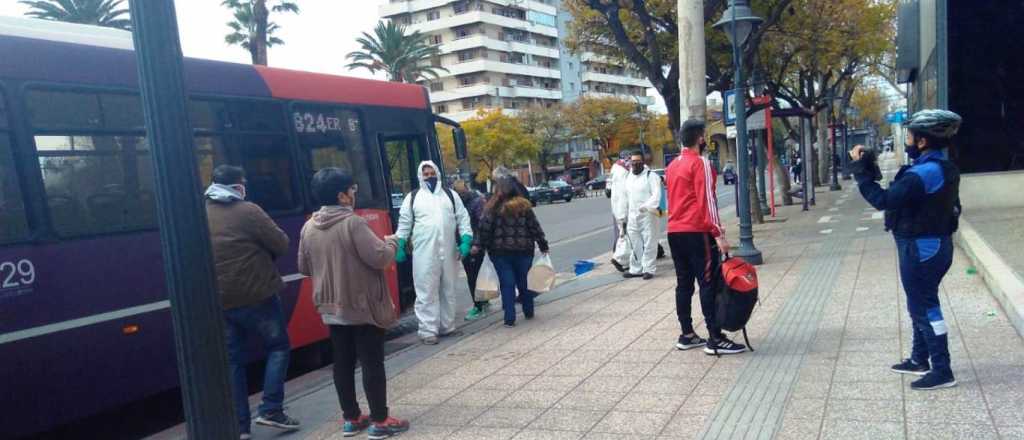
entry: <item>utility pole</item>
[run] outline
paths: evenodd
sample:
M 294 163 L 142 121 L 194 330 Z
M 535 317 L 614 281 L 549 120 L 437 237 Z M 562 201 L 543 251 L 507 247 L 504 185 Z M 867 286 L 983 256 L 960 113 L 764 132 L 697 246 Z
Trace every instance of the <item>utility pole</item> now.
M 173 0 L 130 0 L 129 5 L 147 133 L 152 152 L 158 220 L 166 285 L 171 307 L 179 374 L 188 438 L 194 440 L 239 439 L 238 425 L 232 402 L 220 301 L 218 296 L 206 215 L 197 183 L 199 179 L 191 129 L 187 115 L 183 73 L 183 61 Z
M 677 0 L 677 21 L 679 32 L 679 41 L 678 45 L 680 74 L 679 82 L 680 104 L 680 123 L 690 119 L 706 120 L 707 83 L 705 58 L 704 9 L 703 0 Z M 681 127 L 675 127 L 676 131 Z

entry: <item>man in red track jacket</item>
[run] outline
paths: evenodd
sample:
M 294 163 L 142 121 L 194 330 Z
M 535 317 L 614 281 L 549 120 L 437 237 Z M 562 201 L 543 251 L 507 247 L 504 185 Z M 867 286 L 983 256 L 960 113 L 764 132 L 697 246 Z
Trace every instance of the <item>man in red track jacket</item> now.
M 720 251 L 729 252 L 729 246 L 719 216 L 716 195 L 716 175 L 708 160 L 700 155 L 705 144 L 704 133 L 705 127 L 702 121 L 690 119 L 683 124 L 680 134 L 683 145 L 681 153 L 666 169 L 666 177 L 669 218 L 667 227 L 669 244 L 677 276 L 676 298 L 677 316 L 681 326 L 681 334 L 676 345 L 681 351 L 702 346 L 707 354 L 736 354 L 747 350 L 744 345 L 735 343 L 724 336 L 717 325 L 715 297 L 722 286 Z M 691 305 L 695 281 L 699 284 L 701 307 L 709 334 L 707 342 L 694 332 L 691 314 Z

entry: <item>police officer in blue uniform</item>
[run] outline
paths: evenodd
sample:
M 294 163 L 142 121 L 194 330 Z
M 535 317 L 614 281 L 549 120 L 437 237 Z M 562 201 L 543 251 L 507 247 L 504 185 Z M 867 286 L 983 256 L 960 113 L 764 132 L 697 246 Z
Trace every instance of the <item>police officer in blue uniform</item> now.
M 957 229 L 960 207 L 958 191 L 960 178 L 958 168 L 946 158 L 946 151 L 961 122 L 961 116 L 949 111 L 929 109 L 916 112 L 905 124 L 908 135 L 905 150 L 914 165 L 902 167 L 886 190 L 877 183 L 881 178 L 876 152 L 857 146 L 851 152 L 850 170 L 855 176 L 862 196 L 874 207 L 885 212 L 885 228 L 892 232 L 897 246 L 900 275 L 907 298 L 907 307 L 913 326 L 912 357 L 892 367 L 893 372 L 923 376 L 910 384 L 912 389 L 927 390 L 957 386 L 950 364 L 947 328 L 940 305 L 938 286 L 952 264 L 953 248 L 951 236 Z

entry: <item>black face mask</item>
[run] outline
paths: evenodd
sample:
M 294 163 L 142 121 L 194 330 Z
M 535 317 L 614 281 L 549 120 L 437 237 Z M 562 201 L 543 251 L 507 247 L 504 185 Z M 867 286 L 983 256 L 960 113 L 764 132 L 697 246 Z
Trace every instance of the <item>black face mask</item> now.
M 703 141 L 699 143 L 698 147 L 698 151 L 702 154 L 703 154 L 707 147 L 707 146 L 706 142 Z
M 430 191 L 432 192 L 434 191 L 436 187 L 438 182 L 438 178 L 436 177 L 430 177 L 425 179 L 427 185 Z
M 637 175 L 641 174 L 644 168 L 644 166 L 642 163 L 634 162 L 632 166 L 632 170 L 633 174 Z
M 907 155 L 911 160 L 915 160 L 920 157 L 921 153 L 920 149 L 917 146 L 915 141 L 910 141 L 913 143 L 905 144 L 905 151 Z

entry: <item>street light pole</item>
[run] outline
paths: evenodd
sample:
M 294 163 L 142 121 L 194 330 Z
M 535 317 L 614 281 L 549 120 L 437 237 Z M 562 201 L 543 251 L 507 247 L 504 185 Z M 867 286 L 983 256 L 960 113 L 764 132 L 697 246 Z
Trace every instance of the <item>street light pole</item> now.
M 838 177 L 839 175 L 839 170 L 837 146 L 837 132 L 836 128 L 837 120 L 834 113 L 834 95 L 832 99 L 829 100 L 829 116 L 830 126 L 829 128 L 831 144 L 829 159 L 832 163 L 832 168 L 830 190 L 833 191 L 838 191 L 842 190 Z
M 199 180 L 191 130 L 186 110 L 182 55 L 173 0 L 131 0 L 129 5 L 147 133 L 152 152 L 158 221 L 167 291 L 170 302 L 184 411 L 189 439 L 198 440 L 239 439 L 239 434 L 231 396 L 221 306 L 217 291 L 207 220 L 198 186 Z
M 762 253 L 754 246 L 750 208 L 750 198 L 747 183 L 751 176 L 748 168 L 749 146 L 747 142 L 745 101 L 747 97 L 742 74 L 742 61 L 740 55 L 740 47 L 745 43 L 748 36 L 762 20 L 751 13 L 748 0 L 730 0 L 730 6 L 721 19 L 715 26 L 724 28 L 732 43 L 734 71 L 735 104 L 737 139 L 737 164 L 739 171 L 736 191 L 738 196 L 737 210 L 740 218 L 740 243 L 738 248 L 733 254 L 754 265 L 763 263 Z

